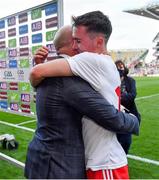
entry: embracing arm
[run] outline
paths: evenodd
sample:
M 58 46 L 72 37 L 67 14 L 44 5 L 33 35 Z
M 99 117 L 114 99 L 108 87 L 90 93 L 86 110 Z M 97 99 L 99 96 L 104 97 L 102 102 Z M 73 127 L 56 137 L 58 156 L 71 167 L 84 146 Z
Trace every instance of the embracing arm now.
M 30 73 L 30 81 L 33 87 L 36 87 L 44 78 L 49 77 L 66 76 L 73 76 L 73 75 L 68 62 L 64 59 L 63 58 L 45 62 L 44 64 L 44 62 L 46 59 L 49 53 L 49 49 L 45 46 L 43 46 L 38 49 L 33 58 L 34 64 L 37 65 L 33 67 Z
M 67 84 L 67 88 L 65 88 L 65 96 L 67 103 L 75 108 L 80 112 L 90 118 L 98 124 L 103 127 L 109 130 L 111 130 L 120 133 L 132 133 L 138 135 L 139 133 L 139 125 L 138 121 L 136 117 L 130 114 L 122 113 L 124 112 L 119 112 L 113 105 L 109 104 L 109 103 L 103 96 L 93 89 L 91 87 L 88 83 L 79 78 L 75 77 L 77 78 L 72 78 L 72 80 L 66 82 Z
M 61 58 L 62 59 L 58 59 L 46 62 L 46 63 L 39 64 L 33 67 L 30 74 L 30 81 L 33 87 L 36 87 L 44 78 L 49 77 L 67 76 L 73 76 L 73 74 L 70 68 L 69 64 L 65 59 Z

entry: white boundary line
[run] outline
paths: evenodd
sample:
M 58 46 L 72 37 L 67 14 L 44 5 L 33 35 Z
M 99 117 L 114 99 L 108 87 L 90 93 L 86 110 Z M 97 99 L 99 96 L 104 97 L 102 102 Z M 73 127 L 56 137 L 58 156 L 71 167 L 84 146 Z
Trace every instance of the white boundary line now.
M 21 116 L 30 117 L 35 118 L 36 116 L 37 115 L 25 113 L 21 112 L 17 111 L 19 112 L 15 111 L 13 111 L 6 109 L 0 109 L 0 112 L 5 112 L 11 114 L 15 114 Z
M 152 160 L 145 158 L 144 158 L 137 156 L 128 154 L 127 156 L 128 158 L 140 161 L 147 163 L 148 163 L 159 166 L 159 161 Z
M 22 168 L 23 170 L 25 166 L 25 164 L 15 159 L 0 152 L 0 159 L 7 161 L 10 163 L 11 163 L 17 166 L 18 167 Z
M 18 124 L 16 124 L 17 126 L 30 123 L 35 122 L 38 120 L 32 120 L 28 121 L 22 122 Z
M 35 132 L 35 130 L 30 128 L 25 127 L 16 125 L 11 123 L 3 122 L 5 121 L 0 121 L 1 124 L 7 125 L 13 127 L 14 127 L 25 130 L 33 132 Z
M 136 100 L 146 99 L 149 98 L 157 96 L 159 96 L 159 94 L 152 94 L 154 95 L 145 96 L 136 98 Z
M 140 156 L 130 155 L 131 154 L 127 155 L 128 158 L 136 160 L 143 162 L 148 163 L 159 166 L 159 161 L 151 160 L 146 158 L 138 157 Z M 36 131 L 33 129 L 21 126 L 20 126 L 13 124 L 2 121 L 0 121 L 0 123 L 6 125 L 17 128 L 29 131 L 34 132 Z M 0 154 L 1 156 L 1 152 Z

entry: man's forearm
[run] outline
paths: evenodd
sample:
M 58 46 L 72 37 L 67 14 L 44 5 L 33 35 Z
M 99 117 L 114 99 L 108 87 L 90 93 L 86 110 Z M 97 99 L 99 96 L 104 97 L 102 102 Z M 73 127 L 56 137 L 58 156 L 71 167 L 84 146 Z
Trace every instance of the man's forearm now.
M 33 68 L 32 68 L 29 79 L 32 86 L 35 87 L 44 79 L 43 74 L 42 76 L 40 65 L 37 65 Z
M 55 60 L 54 60 L 41 64 L 34 66 L 31 71 L 30 76 L 30 81 L 33 87 L 36 87 L 44 78 L 49 77 L 67 76 L 73 76 L 73 74 L 71 70 L 68 62 L 64 59 L 57 59 Z

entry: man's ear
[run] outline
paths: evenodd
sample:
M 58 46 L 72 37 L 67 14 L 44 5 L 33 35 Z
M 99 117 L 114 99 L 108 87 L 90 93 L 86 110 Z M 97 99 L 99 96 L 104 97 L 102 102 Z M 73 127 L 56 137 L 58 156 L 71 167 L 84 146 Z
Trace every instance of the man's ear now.
M 97 45 L 97 47 L 99 47 L 103 46 L 104 40 L 102 36 L 98 36 L 96 41 Z

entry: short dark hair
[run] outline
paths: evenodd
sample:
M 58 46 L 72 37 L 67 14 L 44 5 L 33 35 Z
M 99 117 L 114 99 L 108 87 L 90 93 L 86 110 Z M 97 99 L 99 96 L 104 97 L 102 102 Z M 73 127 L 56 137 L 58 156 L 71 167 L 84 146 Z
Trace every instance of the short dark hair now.
M 109 16 L 104 15 L 101 11 L 91 11 L 93 12 L 89 12 L 80 16 L 74 17 L 72 17 L 73 22 L 73 26 L 77 27 L 80 26 L 85 26 L 87 28 L 87 32 L 100 33 L 102 33 L 104 36 L 107 42 L 112 32 L 112 26 L 110 21 L 108 17 Z

